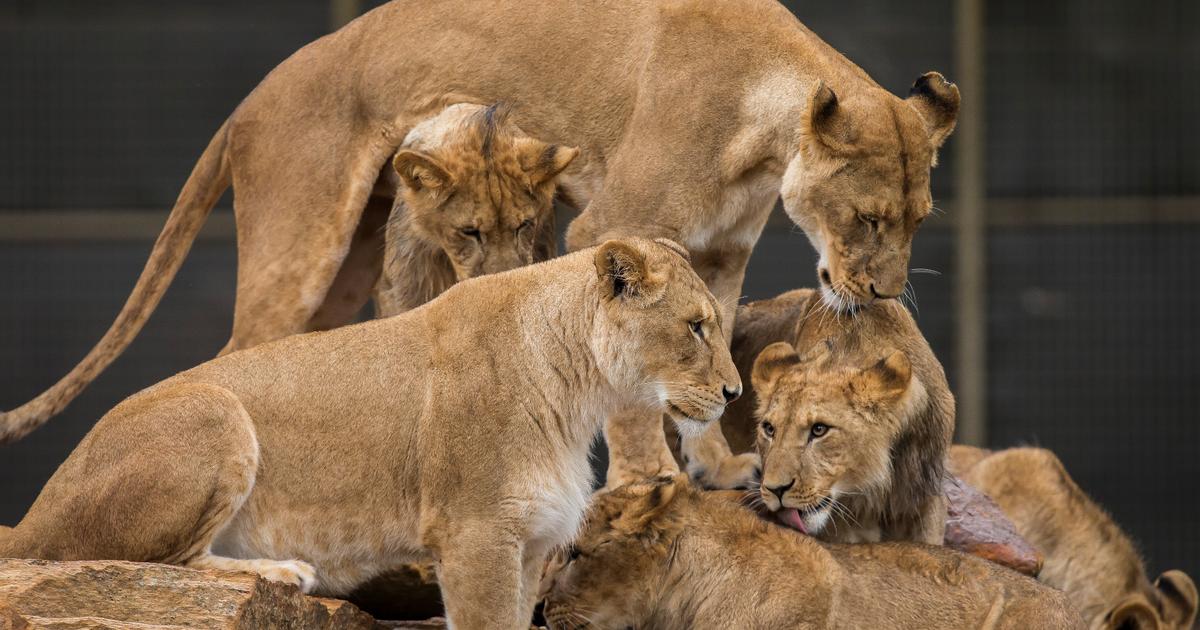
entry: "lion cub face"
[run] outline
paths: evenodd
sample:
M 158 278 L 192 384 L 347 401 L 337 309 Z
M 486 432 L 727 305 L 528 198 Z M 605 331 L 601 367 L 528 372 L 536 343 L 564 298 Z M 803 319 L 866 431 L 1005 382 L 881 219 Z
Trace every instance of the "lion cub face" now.
M 681 495 L 682 479 L 665 477 L 624 486 L 595 495 L 584 528 L 572 546 L 549 559 L 542 578 L 541 595 L 544 599 L 544 616 L 551 629 L 584 627 L 611 628 L 637 627 L 654 607 L 649 595 L 654 584 L 661 584 L 664 567 L 669 565 L 672 542 L 678 534 L 680 525 L 671 516 L 671 504 Z
M 888 352 L 877 363 L 863 368 L 834 365 L 827 349 L 819 355 L 802 359 L 788 343 L 775 343 L 763 350 L 753 366 L 752 380 L 759 397 L 757 443 L 764 465 L 760 494 L 767 507 L 792 527 L 811 534 L 819 533 L 844 506 L 838 501 L 843 498 L 878 495 L 891 484 L 890 450 L 901 428 L 901 415 L 913 382 L 910 363 L 902 352 Z
M 553 251 L 538 251 L 553 243 L 553 201 L 556 177 L 578 156 L 578 149 L 545 143 L 523 135 L 506 120 L 506 110 L 490 107 L 466 119 L 456 128 L 440 131 L 445 136 L 428 151 L 408 149 L 397 152 L 392 166 L 401 179 L 402 194 L 418 236 L 443 250 L 451 262 L 458 281 L 481 275 L 513 269 L 551 256 Z
M 637 392 L 648 406 L 665 408 L 667 414 L 684 430 L 699 430 L 720 417 L 726 405 L 740 395 L 742 388 L 723 328 L 722 309 L 690 265 L 685 248 L 669 240 L 624 239 L 605 242 L 595 250 L 594 261 L 599 280 L 600 302 L 593 345 L 601 371 L 612 385 Z
M 958 89 L 939 74 L 930 73 L 918 78 L 905 102 L 866 93 L 840 100 L 831 87 L 821 84 L 814 90 L 801 124 L 801 147 L 785 172 L 782 184 L 782 197 L 787 213 L 806 233 L 819 254 L 818 273 L 825 302 L 838 310 L 900 295 L 905 286 L 912 239 L 920 223 L 931 212 L 930 170 L 936 161 L 936 151 L 954 129 L 959 100 Z

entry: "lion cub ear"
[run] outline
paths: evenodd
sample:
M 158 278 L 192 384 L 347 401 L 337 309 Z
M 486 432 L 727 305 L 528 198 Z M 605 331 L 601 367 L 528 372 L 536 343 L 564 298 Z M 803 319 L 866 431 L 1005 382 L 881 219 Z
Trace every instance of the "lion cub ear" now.
M 580 153 L 580 149 L 554 144 L 548 144 L 532 138 L 524 137 L 517 139 L 515 145 L 518 158 L 522 169 L 530 179 L 530 183 L 535 186 L 548 182 L 565 170 Z
M 654 297 L 656 291 L 661 288 L 662 280 L 657 278 L 644 252 L 631 242 L 623 240 L 609 240 L 598 247 L 594 256 L 594 264 L 602 286 L 607 288 L 605 297 L 626 299 Z
M 416 193 L 421 193 L 425 192 L 437 195 L 444 193 L 454 185 L 454 181 L 447 171 L 436 159 L 429 155 L 415 150 L 402 150 L 396 154 L 392 163 L 394 170 L 401 178 L 404 185 L 410 190 Z
M 763 349 L 756 358 L 751 371 L 751 382 L 760 401 L 764 401 L 769 398 L 781 376 L 801 363 L 801 360 L 793 346 L 786 342 L 775 342 Z
M 960 104 L 960 94 L 958 88 L 937 72 L 928 72 L 917 79 L 911 87 L 906 101 L 918 112 L 926 124 L 931 144 L 935 150 L 941 146 L 955 128 L 957 115 Z
M 1159 592 L 1162 616 L 1172 627 L 1185 628 L 1191 628 L 1196 620 L 1198 605 L 1200 598 L 1195 583 L 1185 572 L 1177 570 L 1169 570 L 1164 572 L 1155 580 L 1154 585 Z
M 889 403 L 893 403 L 899 400 L 907 391 L 911 382 L 912 374 L 911 365 L 905 354 L 899 351 L 893 351 L 877 363 L 861 371 L 853 377 L 853 383 L 855 390 L 872 400 L 879 400 Z
M 654 478 L 646 483 L 637 485 L 645 486 L 646 490 L 636 495 L 628 501 L 617 517 L 611 523 L 615 530 L 637 535 L 647 532 L 658 518 L 663 515 L 677 495 L 685 480 L 679 476 Z
M 1160 627 L 1157 614 L 1145 598 L 1139 593 L 1128 596 L 1114 607 L 1105 615 L 1104 622 L 1102 627 L 1107 630 L 1156 630 Z

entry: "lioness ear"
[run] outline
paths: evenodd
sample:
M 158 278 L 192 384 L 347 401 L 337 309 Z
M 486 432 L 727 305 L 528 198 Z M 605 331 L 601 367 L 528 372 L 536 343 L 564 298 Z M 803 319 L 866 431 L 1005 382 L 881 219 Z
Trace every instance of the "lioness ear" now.
M 764 401 L 769 398 L 780 376 L 800 364 L 801 360 L 793 347 L 786 342 L 775 342 L 763 349 L 756 358 L 751 371 L 751 381 L 759 400 Z
M 620 240 L 609 240 L 598 247 L 594 257 L 594 263 L 602 286 L 607 287 L 607 297 L 624 298 L 646 296 L 656 283 L 652 278 L 648 262 L 644 253 L 628 241 Z
M 918 112 L 926 124 L 931 144 L 935 150 L 941 146 L 955 128 L 957 115 L 960 104 L 960 94 L 958 88 L 937 72 L 928 72 L 917 79 L 911 87 L 906 101 Z
M 901 351 L 893 351 L 874 365 L 859 372 L 853 379 L 853 383 L 856 389 L 870 398 L 890 402 L 894 402 L 902 397 L 908 389 L 912 378 L 911 365 L 907 357 Z
M 1135 594 L 1128 597 L 1117 605 L 1106 615 L 1103 627 L 1107 630 L 1157 630 L 1159 626 L 1155 612 L 1145 598 L 1139 594 Z
M 1161 574 L 1153 583 L 1160 593 L 1162 617 L 1174 627 L 1189 628 L 1194 624 L 1197 614 L 1198 603 L 1200 599 L 1195 583 L 1185 572 L 1177 570 L 1169 570 Z
M 392 163 L 394 170 L 401 178 L 405 186 L 413 192 L 427 192 L 435 194 L 439 194 L 451 188 L 454 183 L 453 179 L 442 165 L 430 155 L 415 150 L 402 150 L 396 154 Z
M 612 526 L 616 529 L 629 533 L 637 534 L 646 532 L 661 515 L 665 512 L 677 495 L 681 487 L 686 482 L 677 476 L 656 478 L 650 481 L 651 487 L 645 492 L 632 498 L 613 521 Z
M 836 93 L 823 82 L 819 82 L 811 95 L 804 130 L 808 136 L 836 153 L 843 153 L 849 151 L 853 138 L 852 130 L 849 118 L 843 107 L 840 106 Z
M 516 151 L 523 171 L 529 176 L 532 185 L 540 185 L 552 179 L 561 173 L 580 153 L 580 149 L 554 144 L 548 144 L 532 138 L 523 137 L 516 140 Z

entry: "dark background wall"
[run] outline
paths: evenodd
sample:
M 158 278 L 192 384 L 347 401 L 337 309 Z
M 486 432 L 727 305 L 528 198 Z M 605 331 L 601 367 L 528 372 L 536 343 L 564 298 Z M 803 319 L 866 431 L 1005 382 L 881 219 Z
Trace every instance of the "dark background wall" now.
M 1139 540 L 1152 571 L 1175 567 L 1200 575 L 1200 466 L 1196 461 L 1200 320 L 1200 141 L 1200 4 L 1187 0 L 1130 3 L 1123 0 L 1006 1 L 988 3 L 986 37 L 988 233 L 988 432 L 992 447 L 1034 443 L 1056 449 L 1076 479 Z M 298 47 L 328 31 L 329 6 L 315 1 L 206 2 L 15 0 L 0 6 L 0 279 L 0 409 L 18 406 L 65 374 L 106 329 L 139 273 L 154 233 L 120 227 L 160 221 L 213 131 L 266 72 Z M 214 355 L 230 330 L 235 262 L 233 242 L 221 230 L 196 246 L 162 305 L 131 349 L 60 417 L 18 444 L 0 447 L 0 524 L 15 524 L 54 469 L 101 414 L 130 393 Z M 948 0 L 922 1 L 787 2 L 805 23 L 898 94 L 922 71 L 938 68 L 954 79 L 952 6 Z M 942 275 L 914 275 L 919 323 L 954 380 L 953 138 L 934 177 L 934 197 L 946 213 L 928 221 L 916 240 L 912 266 L 939 270 Z M 758 245 L 746 282 L 747 300 L 813 283 L 813 256 L 801 233 L 771 226 Z M 59 210 L 79 210 L 46 229 L 28 230 L 11 218 L 60 217 Z M 95 236 L 75 230 L 84 214 L 103 217 Z

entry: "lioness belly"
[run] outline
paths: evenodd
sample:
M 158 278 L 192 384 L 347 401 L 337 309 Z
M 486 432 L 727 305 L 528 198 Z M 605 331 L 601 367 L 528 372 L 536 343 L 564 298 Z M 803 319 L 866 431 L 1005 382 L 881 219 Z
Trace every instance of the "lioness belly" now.
M 429 560 L 429 555 L 417 544 L 417 520 L 415 514 L 383 514 L 347 506 L 305 506 L 289 505 L 282 501 L 273 506 L 252 496 L 214 543 L 213 554 L 234 558 L 299 559 L 308 562 L 317 570 L 317 592 L 330 595 L 346 594 L 373 577 L 404 564 Z

